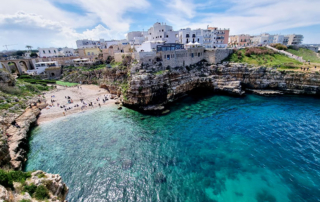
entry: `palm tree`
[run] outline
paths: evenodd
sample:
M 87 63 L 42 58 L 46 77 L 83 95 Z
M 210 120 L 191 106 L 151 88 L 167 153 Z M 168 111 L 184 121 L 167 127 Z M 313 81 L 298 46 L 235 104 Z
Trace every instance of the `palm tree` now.
M 28 45 L 25 47 L 30 50 L 32 49 L 32 46 Z

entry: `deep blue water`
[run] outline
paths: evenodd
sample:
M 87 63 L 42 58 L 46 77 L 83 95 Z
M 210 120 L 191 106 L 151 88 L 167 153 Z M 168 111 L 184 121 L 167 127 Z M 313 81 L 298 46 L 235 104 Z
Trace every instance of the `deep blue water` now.
M 199 201 L 238 202 L 269 202 L 306 201 L 311 202 L 320 201 L 320 99 L 306 97 L 263 97 L 251 95 L 241 98 L 222 96 L 215 96 L 199 99 L 188 97 L 174 104 L 169 115 L 159 117 L 143 115 L 127 108 L 120 111 L 113 107 L 108 107 L 70 116 L 44 124 L 34 129 L 31 134 L 29 159 L 25 170 L 41 169 L 47 172 L 60 174 L 70 189 L 68 201 L 136 201 L 195 202 Z

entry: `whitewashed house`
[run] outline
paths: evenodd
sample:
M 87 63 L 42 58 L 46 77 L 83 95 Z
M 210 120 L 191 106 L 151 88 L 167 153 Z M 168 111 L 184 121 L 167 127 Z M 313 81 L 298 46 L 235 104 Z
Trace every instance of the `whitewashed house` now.
M 57 61 L 51 61 L 47 62 L 41 62 L 35 63 L 35 69 L 31 70 L 27 70 L 27 72 L 25 73 L 32 75 L 38 75 L 45 72 L 46 69 L 50 67 L 59 67 L 59 65 Z

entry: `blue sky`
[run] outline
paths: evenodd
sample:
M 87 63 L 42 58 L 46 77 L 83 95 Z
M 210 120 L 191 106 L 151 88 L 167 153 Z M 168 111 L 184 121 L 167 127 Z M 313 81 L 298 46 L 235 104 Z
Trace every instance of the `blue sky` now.
M 174 30 L 178 30 L 182 28 L 206 28 L 207 25 L 230 29 L 230 34 L 247 34 L 256 35 L 263 32 L 287 34 L 293 33 L 305 35 L 304 43 L 320 43 L 320 0 L 259 0 L 255 1 L 249 0 L 152 0 L 67 0 L 11 0 L 1 2 L 0 13 L 0 50 L 4 49 L 3 45 L 12 44 L 9 49 L 24 49 L 27 44 L 35 47 L 76 47 L 75 41 L 79 39 L 120 39 L 125 38 L 125 34 L 130 31 L 146 30 L 158 21 L 172 25 Z

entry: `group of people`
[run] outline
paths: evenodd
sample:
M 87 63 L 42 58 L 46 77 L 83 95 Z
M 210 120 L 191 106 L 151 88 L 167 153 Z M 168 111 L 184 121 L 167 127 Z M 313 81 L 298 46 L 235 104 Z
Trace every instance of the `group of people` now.
M 101 103 L 100 105 L 101 98 L 99 97 L 94 100 L 97 102 L 87 102 L 87 103 L 81 98 L 80 100 L 81 104 L 75 104 L 72 106 L 68 106 L 68 104 L 72 104 L 73 102 L 72 98 L 69 95 L 65 96 L 65 98 L 68 102 L 66 107 L 66 105 L 59 105 L 59 103 L 57 103 L 57 106 L 64 110 L 63 113 L 64 116 L 66 116 L 66 112 L 73 109 L 81 106 L 81 110 L 83 110 L 88 106 L 93 108 L 94 106 L 94 104 L 98 104 L 98 105 L 101 109 Z M 108 95 L 103 95 L 102 100 L 103 104 L 104 103 L 108 100 Z M 53 94 L 51 97 L 51 103 L 53 104 L 49 106 L 53 107 L 52 106 L 54 107 L 53 103 L 56 102 L 53 98 L 55 98 L 55 96 Z M 81 86 L 77 86 L 78 89 L 82 89 L 82 87 Z M 82 103 L 82 107 L 81 105 Z

